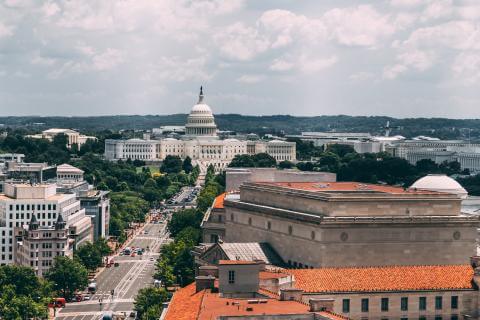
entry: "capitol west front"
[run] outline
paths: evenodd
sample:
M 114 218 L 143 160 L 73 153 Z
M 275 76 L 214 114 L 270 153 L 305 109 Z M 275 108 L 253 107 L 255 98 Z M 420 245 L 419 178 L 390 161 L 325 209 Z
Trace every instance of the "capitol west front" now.
M 185 126 L 185 134 L 178 139 L 174 138 L 163 138 L 156 140 L 135 139 L 121 140 L 105 139 L 105 156 L 107 160 L 128 160 L 157 161 L 165 159 L 166 155 L 178 156 L 183 159 L 187 156 L 205 166 L 212 164 L 216 170 L 223 170 L 236 155 L 266 153 L 270 155 L 278 161 L 296 161 L 296 143 L 277 140 L 265 141 L 261 140 L 225 139 L 220 139 L 217 134 L 217 129 L 212 111 L 204 101 L 203 89 L 201 90 L 198 101 L 191 110 Z

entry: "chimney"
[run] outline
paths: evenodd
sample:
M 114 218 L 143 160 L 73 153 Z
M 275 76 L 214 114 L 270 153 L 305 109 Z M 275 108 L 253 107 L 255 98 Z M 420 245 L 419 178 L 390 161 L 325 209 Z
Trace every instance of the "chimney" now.
M 211 275 L 207 275 L 205 276 L 199 276 L 195 277 L 196 292 L 203 291 L 201 290 L 208 289 L 214 289 L 214 287 L 215 277 Z
M 333 311 L 334 303 L 334 299 L 319 299 L 313 298 L 309 300 L 310 310 L 310 312 L 314 312 L 327 311 L 331 312 Z
M 200 266 L 198 269 L 198 275 L 201 276 L 213 276 L 217 278 L 218 276 L 218 267 L 214 266 L 207 265 L 203 266 Z
M 280 300 L 283 301 L 300 301 L 302 300 L 303 290 L 299 289 L 291 288 L 286 288 L 284 289 L 280 289 Z
M 470 260 L 472 268 L 474 269 L 480 266 L 480 256 L 472 256 L 471 258 L 470 256 Z
M 266 262 L 264 260 L 260 259 L 256 259 L 254 260 L 259 266 L 259 271 L 265 271 L 266 267 Z

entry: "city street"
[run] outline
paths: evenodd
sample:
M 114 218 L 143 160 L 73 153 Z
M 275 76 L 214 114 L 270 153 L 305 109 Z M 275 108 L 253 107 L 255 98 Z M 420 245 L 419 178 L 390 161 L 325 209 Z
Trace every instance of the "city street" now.
M 148 286 L 153 285 L 154 264 L 158 257 L 161 246 L 169 240 L 165 235 L 166 229 L 166 223 L 153 224 L 149 222 L 127 245 L 131 247 L 140 247 L 146 250 L 144 254 L 133 257 L 129 256 L 115 256 L 114 261 L 120 264 L 116 267 L 105 268 L 96 278 L 97 286 L 97 292 L 91 296 L 91 300 L 87 301 L 68 303 L 64 309 L 57 313 L 56 319 L 65 320 L 88 320 L 101 319 L 104 312 L 111 311 L 118 313 L 126 312 L 127 318 L 133 309 L 133 304 L 134 298 L 140 289 Z M 100 306 L 99 299 L 104 300 Z M 114 292 L 113 298 L 111 295 L 112 288 Z

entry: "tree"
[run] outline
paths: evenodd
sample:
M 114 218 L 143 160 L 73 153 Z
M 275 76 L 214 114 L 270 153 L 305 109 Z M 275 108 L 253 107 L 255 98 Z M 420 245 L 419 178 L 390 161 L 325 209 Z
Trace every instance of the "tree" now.
M 111 254 L 112 252 L 112 250 L 108 244 L 107 240 L 103 237 L 98 239 L 94 242 L 94 245 L 103 257 Z
M 275 167 L 276 163 L 276 159 L 270 155 L 266 153 L 259 153 L 252 156 L 252 160 L 254 161 L 255 165 L 255 167 L 266 168 L 271 167 Z
M 141 319 L 156 319 L 160 317 L 163 308 L 162 305 L 164 302 L 168 301 L 169 297 L 168 292 L 163 288 L 159 288 L 149 287 L 140 289 L 134 301 L 134 308 L 137 313 L 137 316 Z
M 182 162 L 179 156 L 167 155 L 163 161 L 160 170 L 165 173 L 169 174 L 170 173 L 179 173 L 182 169 Z
M 93 271 L 102 264 L 102 256 L 100 252 L 97 247 L 90 242 L 86 242 L 86 243 L 80 246 L 75 252 L 75 258 L 84 266 L 89 270 Z
M 174 214 L 169 222 L 168 221 L 167 227 L 172 237 L 175 237 L 179 232 L 188 227 L 192 227 L 199 228 L 202 216 L 196 209 L 185 209 Z
M 331 144 L 327 147 L 326 151 L 331 152 L 336 154 L 340 157 L 344 157 L 346 154 L 351 153 L 355 153 L 355 151 L 353 147 L 349 145 L 341 144 Z
M 188 156 L 186 156 L 183 162 L 182 167 L 185 172 L 185 173 L 189 174 L 192 170 L 193 169 L 192 162 L 191 158 Z
M 47 272 L 45 276 L 46 279 L 53 282 L 55 288 L 61 296 L 68 298 L 72 296 L 76 290 L 84 290 L 88 283 L 88 271 L 84 266 L 77 261 L 65 256 L 57 256 L 54 260 L 54 264 Z
M 232 160 L 229 165 L 229 167 L 255 167 L 255 163 L 250 155 L 244 154 L 239 154 L 241 155 L 236 155 Z
M 279 162 L 279 168 L 282 169 L 290 169 L 294 167 L 294 164 L 291 162 L 286 160 Z

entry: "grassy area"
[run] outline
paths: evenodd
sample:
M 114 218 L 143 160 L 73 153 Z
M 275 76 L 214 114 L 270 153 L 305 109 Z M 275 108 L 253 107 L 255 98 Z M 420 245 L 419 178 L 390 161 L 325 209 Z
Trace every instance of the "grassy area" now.
M 149 168 L 151 173 L 153 174 L 156 173 L 160 173 L 160 168 L 161 167 L 152 165 L 150 166 L 144 166 Z M 140 173 L 141 172 L 143 167 L 137 167 L 136 170 L 137 173 Z

